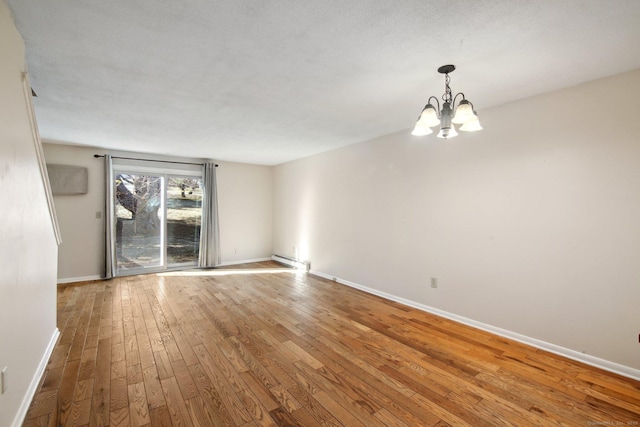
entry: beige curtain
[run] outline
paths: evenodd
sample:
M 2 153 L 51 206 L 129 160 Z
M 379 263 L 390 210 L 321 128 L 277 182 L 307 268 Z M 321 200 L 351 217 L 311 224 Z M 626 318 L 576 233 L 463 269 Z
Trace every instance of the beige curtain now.
M 199 258 L 199 268 L 215 267 L 221 263 L 219 228 L 218 217 L 217 188 L 216 179 L 216 163 L 205 163 L 203 166 L 203 197 L 200 239 Z
M 116 275 L 115 262 L 115 247 L 114 224 L 113 218 L 114 214 L 114 184 L 112 159 L 111 155 L 106 154 L 104 157 L 105 179 L 105 213 L 104 218 L 105 240 L 105 278 L 110 279 Z

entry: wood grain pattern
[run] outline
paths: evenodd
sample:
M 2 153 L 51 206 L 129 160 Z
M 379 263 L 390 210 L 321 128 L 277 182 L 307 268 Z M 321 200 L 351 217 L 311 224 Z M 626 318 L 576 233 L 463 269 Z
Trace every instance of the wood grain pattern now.
M 58 324 L 61 334 L 25 420 L 24 426 L 303 426 L 307 427 L 396 426 L 630 425 L 640 422 L 640 383 L 539 350 L 310 275 L 269 262 L 211 271 L 153 274 L 58 287 Z
M 144 382 L 142 382 L 127 385 L 128 400 L 129 404 L 129 416 L 132 426 L 141 426 L 150 422 L 148 409 L 150 405 L 147 402 L 147 397 L 145 393 Z

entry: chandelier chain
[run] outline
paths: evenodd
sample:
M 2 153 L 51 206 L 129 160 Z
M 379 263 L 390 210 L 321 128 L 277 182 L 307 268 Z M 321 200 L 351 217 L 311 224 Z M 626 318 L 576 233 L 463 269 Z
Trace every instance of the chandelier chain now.
M 446 73 L 445 76 L 445 92 L 442 96 L 443 101 L 446 102 L 451 103 L 452 99 L 452 93 L 449 83 L 450 85 L 450 78 L 448 73 Z

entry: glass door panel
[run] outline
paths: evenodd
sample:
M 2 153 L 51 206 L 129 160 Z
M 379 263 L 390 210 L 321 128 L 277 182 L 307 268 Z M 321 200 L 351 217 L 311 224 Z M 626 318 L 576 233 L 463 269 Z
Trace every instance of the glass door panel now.
M 199 245 L 201 218 L 202 190 L 201 181 L 198 177 L 168 177 L 167 185 L 167 264 L 171 266 L 186 264 L 197 264 L 199 253 Z
M 115 215 L 116 269 L 118 273 L 133 273 L 133 270 L 164 267 L 164 180 L 162 176 L 130 173 L 115 173 Z

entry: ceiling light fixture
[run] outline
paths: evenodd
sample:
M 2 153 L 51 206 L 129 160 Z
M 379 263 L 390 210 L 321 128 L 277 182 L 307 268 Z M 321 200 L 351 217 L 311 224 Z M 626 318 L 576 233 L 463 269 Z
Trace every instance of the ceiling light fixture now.
M 454 124 L 460 124 L 459 130 L 469 132 L 482 130 L 477 113 L 474 108 L 472 103 L 466 99 L 462 91 L 454 96 L 450 87 L 450 79 L 449 74 L 455 70 L 455 65 L 444 65 L 438 68 L 438 72 L 445 75 L 445 93 L 442 95 L 443 103 L 441 110 L 439 100 L 434 96 L 429 96 L 427 105 L 423 109 L 418 119 L 412 132 L 412 135 L 419 136 L 427 135 L 433 132 L 431 128 L 440 124 L 440 130 L 437 137 L 446 139 L 458 136 Z M 436 101 L 437 110 L 431 102 L 432 98 Z M 456 100 L 460 96 L 462 97 L 457 106 L 455 106 Z

